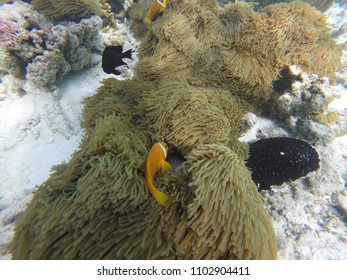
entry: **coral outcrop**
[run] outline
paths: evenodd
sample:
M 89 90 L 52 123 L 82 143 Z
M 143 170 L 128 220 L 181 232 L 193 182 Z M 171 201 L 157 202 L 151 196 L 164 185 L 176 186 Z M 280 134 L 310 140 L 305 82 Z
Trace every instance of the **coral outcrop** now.
M 3 54 L 3 58 L 0 63 L 1 72 L 5 75 L 10 74 L 18 78 L 25 79 L 30 83 L 44 87 L 48 86 L 59 80 L 70 71 L 79 70 L 87 66 L 96 65 L 100 60 L 103 46 L 99 43 L 100 39 L 98 33 L 102 26 L 102 21 L 99 16 L 93 16 L 87 19 L 83 19 L 77 22 L 70 22 L 66 21 L 55 25 L 50 21 L 33 9 L 30 4 L 19 1 L 10 5 L 6 5 L 1 8 L 1 36 L 0 34 L 1 43 L 0 47 Z
M 220 9 L 213 0 L 198 1 L 176 1 L 145 31 L 141 26 L 146 5 L 136 5 L 132 13 L 135 30 L 143 31 L 139 65 L 132 80 L 119 81 L 113 78 L 105 80 L 95 95 L 86 100 L 82 123 L 85 133 L 78 151 L 74 153 L 69 163 L 54 167 L 54 172 L 39 189 L 18 222 L 9 249 L 14 259 L 273 259 L 277 256 L 277 242 L 269 215 L 264 209 L 261 198 L 245 164 L 248 154 L 246 145 L 239 142 L 241 117 L 249 110 L 269 98 L 273 81 L 277 79 L 281 69 L 288 64 L 297 63 L 309 71 L 319 71 L 323 75 L 332 75 L 338 64 L 339 49 L 329 36 L 322 15 L 308 5 L 296 3 L 271 6 L 262 13 L 253 12 L 251 4 L 237 3 Z M 155 186 L 169 195 L 169 201 L 165 207 L 160 206 L 148 193 L 144 179 L 145 159 L 152 143 L 164 140 L 169 146 L 169 159 L 177 168 L 170 174 L 156 178 Z
M 326 89 L 329 85 L 329 79 L 321 79 L 315 75 L 308 75 L 299 71 L 292 66 L 289 71 L 292 71 L 287 75 L 292 75 L 292 77 L 283 77 L 285 81 L 293 80 L 286 85 L 289 87 L 279 88 L 272 93 L 270 102 L 272 106 L 268 106 L 265 110 L 284 125 L 289 131 L 314 144 L 322 144 L 326 145 L 332 142 L 336 137 L 344 135 L 347 131 L 346 126 L 346 113 L 341 110 L 337 111 L 329 108 L 330 103 L 334 100 L 334 95 Z

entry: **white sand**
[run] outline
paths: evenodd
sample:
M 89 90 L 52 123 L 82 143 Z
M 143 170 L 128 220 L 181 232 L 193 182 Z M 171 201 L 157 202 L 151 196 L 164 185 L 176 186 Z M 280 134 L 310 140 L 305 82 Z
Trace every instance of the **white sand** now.
M 0 249 L 11 240 L 13 224 L 11 222 L 24 208 L 25 204 L 29 201 L 36 186 L 41 185 L 48 177 L 52 166 L 69 160 L 70 156 L 78 146 L 82 133 L 80 125 L 82 107 L 81 103 L 85 97 L 92 95 L 102 79 L 106 77 L 99 66 L 68 75 L 59 86 L 57 92 L 37 92 L 29 93 L 23 97 L 13 97 L 0 102 L 0 171 Z

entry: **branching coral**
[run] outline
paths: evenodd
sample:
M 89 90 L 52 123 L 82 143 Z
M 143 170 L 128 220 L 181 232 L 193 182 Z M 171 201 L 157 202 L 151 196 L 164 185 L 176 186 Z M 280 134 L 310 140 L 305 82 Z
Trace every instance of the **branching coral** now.
M 7 72 L 17 77 L 23 76 L 25 72 L 25 65 L 29 62 L 37 55 L 43 53 L 44 47 L 44 43 L 51 35 L 51 30 L 53 25 L 37 12 L 31 10 L 29 4 L 19 3 L 12 3 L 14 4 L 2 7 L 0 23 L 0 42 L 1 40 L 0 50 L 5 54 L 3 59 L 1 61 L 1 67 Z M 17 12 L 12 12 L 13 7 L 19 11 Z
M 11 5 L 2 6 L 1 16 L 0 35 L 1 42 L 0 49 L 4 53 L 1 63 L 2 72 L 11 74 L 16 77 L 21 78 L 40 86 L 47 86 L 60 79 L 71 70 L 78 70 L 86 66 L 93 65 L 98 62 L 92 56 L 101 54 L 100 44 L 97 43 L 98 33 L 102 26 L 102 21 L 97 15 L 87 19 L 83 19 L 77 23 L 71 22 L 65 22 L 55 26 L 36 11 L 32 9 L 30 5 L 22 2 L 16 2 Z
M 102 23 L 99 17 L 95 16 L 88 19 L 83 19 L 78 23 L 67 23 L 59 26 L 55 26 L 52 30 L 53 35 L 51 39 L 47 41 L 47 51 L 44 51 L 42 55 L 36 56 L 26 68 L 27 72 L 26 77 L 27 80 L 41 86 L 45 86 L 59 80 L 69 72 L 73 70 L 79 70 L 86 66 L 94 65 L 99 62 L 92 59 L 93 53 L 98 53 L 98 47 L 93 44 L 98 37 L 98 31 L 101 29 Z M 51 65 L 51 67 L 41 67 L 44 65 Z

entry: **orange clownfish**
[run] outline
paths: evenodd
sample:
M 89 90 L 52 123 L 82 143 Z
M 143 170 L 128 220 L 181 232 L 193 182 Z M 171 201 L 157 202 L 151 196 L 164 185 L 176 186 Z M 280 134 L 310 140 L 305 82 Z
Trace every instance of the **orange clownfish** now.
M 153 183 L 156 174 L 160 169 L 163 174 L 172 168 L 172 167 L 166 160 L 167 155 L 168 151 L 168 145 L 162 142 L 160 142 L 153 145 L 148 155 L 146 160 L 146 164 L 145 177 L 148 190 L 160 205 L 165 205 L 168 199 L 168 195 L 160 191 L 155 187 Z
M 147 17 L 144 19 L 144 23 L 149 24 L 153 21 L 163 12 L 166 7 L 166 0 L 154 0 L 154 2 L 152 4 L 150 9 L 149 9 Z

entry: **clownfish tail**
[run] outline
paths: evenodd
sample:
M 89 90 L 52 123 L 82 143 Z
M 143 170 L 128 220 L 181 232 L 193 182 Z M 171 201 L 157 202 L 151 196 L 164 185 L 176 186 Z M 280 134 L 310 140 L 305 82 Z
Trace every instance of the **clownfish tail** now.
M 150 25 L 152 22 L 150 18 L 148 17 L 144 19 L 143 22 L 148 25 Z
M 169 198 L 170 197 L 166 194 L 160 191 L 156 188 L 154 186 L 151 182 L 149 187 L 148 185 L 148 188 L 150 192 L 155 199 L 160 205 L 164 206 L 168 200 Z

